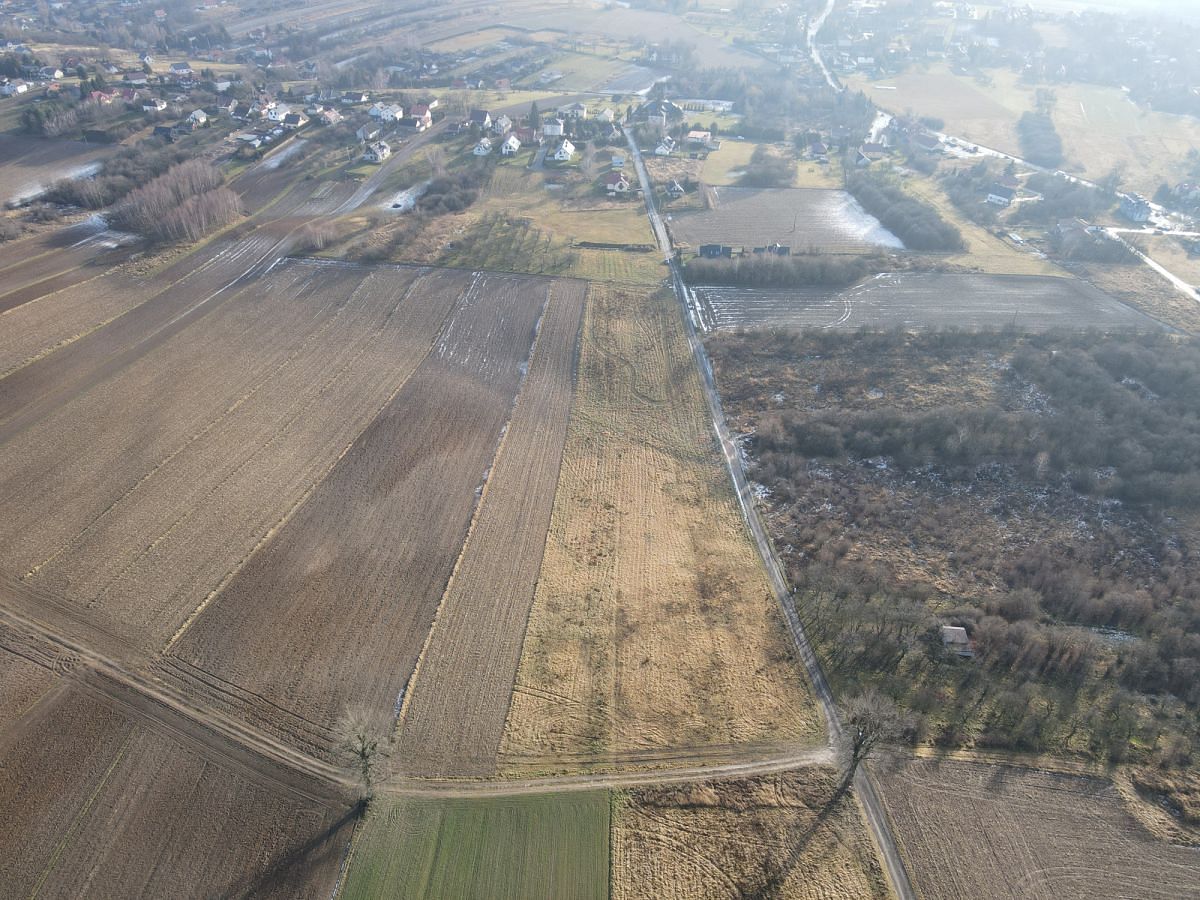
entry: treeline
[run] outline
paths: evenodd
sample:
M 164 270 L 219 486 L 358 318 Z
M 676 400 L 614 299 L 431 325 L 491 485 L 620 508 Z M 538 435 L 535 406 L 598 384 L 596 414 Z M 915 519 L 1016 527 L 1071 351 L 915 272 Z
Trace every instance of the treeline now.
M 120 200 L 140 185 L 146 184 L 172 167 L 184 162 L 189 158 L 188 150 L 177 145 L 162 146 L 159 141 L 144 141 L 134 147 L 122 149 L 104 162 L 101 172 L 97 175 L 63 180 L 56 183 L 46 195 L 48 201 L 91 209 L 105 208 Z
M 961 233 L 956 227 L 942 218 L 935 208 L 909 195 L 899 185 L 883 176 L 861 171 L 850 173 L 846 181 L 846 188 L 858 201 L 866 211 L 877 218 L 881 224 L 899 238 L 907 249 L 932 252 L 961 250 L 964 246 Z
M 796 171 L 795 161 L 787 154 L 773 149 L 760 143 L 755 149 L 739 182 L 741 186 L 762 188 L 789 187 L 794 182 Z
M 843 287 L 854 283 L 869 274 L 882 271 L 885 265 L 884 257 L 838 256 L 827 254 L 800 254 L 784 257 L 762 254 L 732 260 L 718 259 L 697 259 L 689 261 L 684 268 L 684 277 L 691 284 L 732 285 L 767 288 L 805 287 L 810 286 Z
M 1062 142 L 1049 113 L 1027 111 L 1018 120 L 1017 127 L 1019 140 L 1024 158 L 1035 164 L 1047 167 L 1058 167 L 1063 161 Z
M 1048 225 L 1061 219 L 1078 217 L 1090 220 L 1109 211 L 1114 204 L 1113 195 L 1048 173 L 1035 173 L 1027 179 L 1025 187 L 1042 195 L 1042 200 L 1036 203 L 1021 203 L 1012 216 L 1013 223 L 1027 222 Z
M 240 200 L 235 192 L 224 186 L 221 174 L 211 166 L 199 160 L 193 160 L 176 166 L 143 186 L 132 191 L 110 216 L 110 222 L 117 229 L 139 234 L 156 243 L 197 240 L 209 233 L 235 220 L 241 213 Z

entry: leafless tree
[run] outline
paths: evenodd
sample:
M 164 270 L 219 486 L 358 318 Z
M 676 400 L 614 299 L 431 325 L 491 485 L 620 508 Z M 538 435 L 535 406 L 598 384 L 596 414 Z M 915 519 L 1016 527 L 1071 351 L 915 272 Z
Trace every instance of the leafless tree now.
M 383 759 L 387 757 L 388 732 L 387 723 L 364 707 L 354 707 L 347 710 L 339 723 L 338 730 L 341 741 L 339 749 L 349 765 L 354 769 L 360 781 L 364 799 L 368 800 L 372 797 L 374 784 Z
M 903 733 L 906 725 L 905 718 L 892 699 L 872 689 L 868 690 L 845 701 L 842 708 L 843 730 L 839 749 L 843 771 L 843 775 L 837 794 L 844 793 L 850 786 L 861 763 L 870 758 L 882 747 L 897 741 Z

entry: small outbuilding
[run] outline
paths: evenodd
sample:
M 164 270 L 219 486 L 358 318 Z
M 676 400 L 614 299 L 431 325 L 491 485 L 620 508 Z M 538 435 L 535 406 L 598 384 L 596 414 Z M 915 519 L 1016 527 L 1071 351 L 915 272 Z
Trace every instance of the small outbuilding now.
M 965 629 L 960 626 L 942 626 L 941 635 L 944 647 L 949 651 L 963 658 L 971 658 L 975 657 L 975 651 L 971 640 Z

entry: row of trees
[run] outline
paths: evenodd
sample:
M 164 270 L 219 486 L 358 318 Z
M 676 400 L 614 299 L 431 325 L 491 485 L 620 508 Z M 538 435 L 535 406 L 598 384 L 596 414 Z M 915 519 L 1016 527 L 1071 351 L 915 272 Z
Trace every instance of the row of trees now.
M 851 172 L 846 179 L 846 188 L 866 210 L 878 219 L 882 225 L 894 234 L 911 250 L 939 252 L 961 250 L 964 246 L 961 232 L 952 224 L 943 219 L 936 209 L 908 194 L 891 176 L 868 171 Z
M 1064 161 L 1062 142 L 1049 113 L 1028 111 L 1022 114 L 1017 124 L 1018 135 L 1023 157 L 1036 164 L 1047 167 L 1057 167 Z
M 178 165 L 130 193 L 112 213 L 110 220 L 115 228 L 142 235 L 153 242 L 193 241 L 235 220 L 241 213 L 240 199 L 235 192 L 224 186 L 221 174 L 209 164 L 199 160 L 192 160 Z
M 821 287 L 843 287 L 854 283 L 869 274 L 882 270 L 884 262 L 883 257 L 843 256 L 815 253 L 783 257 L 767 254 L 749 256 L 733 260 L 715 259 L 696 259 L 688 262 L 684 271 L 685 277 L 690 284 L 734 285 L 771 288 L 812 286 Z
M 102 171 L 97 175 L 62 180 L 56 183 L 48 193 L 46 198 L 52 202 L 95 210 L 110 206 L 123 198 L 140 185 L 146 184 L 172 167 L 185 162 L 189 157 L 188 150 L 178 144 L 164 145 L 158 140 L 142 141 L 135 146 L 123 148 L 105 161 Z

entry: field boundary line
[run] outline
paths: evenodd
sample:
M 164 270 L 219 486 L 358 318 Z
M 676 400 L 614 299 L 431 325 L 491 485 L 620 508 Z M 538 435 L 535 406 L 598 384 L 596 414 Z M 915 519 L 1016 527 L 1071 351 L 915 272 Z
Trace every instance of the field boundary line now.
M 159 652 L 160 657 L 168 654 L 206 609 L 223 591 L 268 542 L 288 523 L 355 445 L 362 436 L 388 407 L 427 358 L 445 328 L 445 319 L 421 357 L 414 366 L 408 377 L 402 380 L 356 433 L 336 457 L 291 506 L 277 522 L 268 529 L 250 551 L 229 571 L 192 612 Z M 398 306 L 404 303 L 424 276 L 420 274 L 408 287 Z
M 34 887 L 29 895 L 29 900 L 33 900 L 38 896 L 68 845 L 74 840 L 77 830 L 97 798 L 108 782 L 111 776 L 124 757 L 134 735 L 134 730 L 130 722 L 130 728 L 113 760 L 90 796 L 72 819 L 63 836 Z
M 545 299 L 535 327 L 535 331 L 529 354 L 525 361 L 525 370 L 521 377 L 489 466 L 484 474 L 468 527 L 453 567 L 444 587 L 432 620 L 411 673 L 403 689 L 403 700 L 396 712 L 392 736 L 398 736 L 402 728 L 421 669 L 441 617 L 445 604 L 466 557 L 493 480 L 493 475 L 506 445 L 512 421 L 523 396 L 534 356 L 540 343 L 543 323 L 551 298 L 551 287 L 547 285 Z M 475 290 L 478 280 L 472 284 L 468 294 Z

